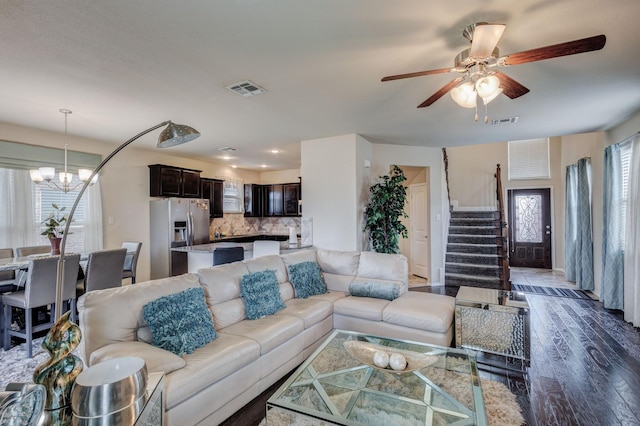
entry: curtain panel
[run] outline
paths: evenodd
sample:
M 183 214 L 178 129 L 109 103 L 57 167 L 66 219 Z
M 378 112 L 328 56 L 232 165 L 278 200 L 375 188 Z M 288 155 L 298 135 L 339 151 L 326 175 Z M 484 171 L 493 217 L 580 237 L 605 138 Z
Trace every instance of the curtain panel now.
M 640 222 L 638 214 L 640 211 L 640 137 L 636 134 L 632 140 L 631 151 L 631 158 L 629 174 L 629 183 L 627 197 L 627 207 L 626 216 L 627 218 L 624 263 L 624 319 L 637 327 L 640 326 Z
M 606 309 L 623 309 L 624 301 L 624 262 L 623 239 L 623 215 L 621 210 L 622 200 L 622 177 L 621 150 L 618 144 L 607 146 L 604 151 L 603 216 L 602 267 L 601 290 L 601 299 Z
M 576 164 L 567 167 L 567 179 L 565 223 L 565 274 L 568 280 L 576 283 L 579 289 L 594 291 L 593 265 L 592 217 L 591 204 L 591 167 L 589 158 L 582 158 Z

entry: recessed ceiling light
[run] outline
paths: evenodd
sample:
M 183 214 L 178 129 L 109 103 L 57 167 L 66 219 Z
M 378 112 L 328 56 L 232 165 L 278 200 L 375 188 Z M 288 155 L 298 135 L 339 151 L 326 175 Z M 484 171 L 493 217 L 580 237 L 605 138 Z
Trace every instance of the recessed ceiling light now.
M 232 158 L 230 156 L 226 156 L 226 155 L 221 158 L 224 160 L 228 160 Z
M 265 164 L 263 164 L 259 167 L 265 168 L 268 166 Z
M 280 152 L 278 149 L 272 149 L 270 152 L 274 154 L 276 154 Z
M 230 166 L 235 169 L 236 167 L 237 169 L 237 165 L 233 164 L 235 165 Z

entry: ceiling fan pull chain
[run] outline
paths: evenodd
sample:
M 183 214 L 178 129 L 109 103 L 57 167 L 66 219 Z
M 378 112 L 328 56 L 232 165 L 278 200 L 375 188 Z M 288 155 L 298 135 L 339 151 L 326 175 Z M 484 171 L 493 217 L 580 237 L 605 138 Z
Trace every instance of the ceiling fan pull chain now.
M 476 102 L 475 109 L 475 120 L 477 123 L 478 119 L 478 113 L 477 108 L 477 104 Z
M 488 122 L 488 104 L 485 103 L 485 116 L 484 121 L 486 125 Z

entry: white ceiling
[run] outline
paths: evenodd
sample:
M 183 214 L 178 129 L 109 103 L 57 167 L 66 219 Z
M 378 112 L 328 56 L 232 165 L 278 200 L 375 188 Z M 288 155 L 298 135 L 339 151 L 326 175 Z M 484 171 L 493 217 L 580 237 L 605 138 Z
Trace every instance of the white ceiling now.
M 4 0 L 0 12 L 0 121 L 59 132 L 65 128 L 60 108 L 70 108 L 69 133 L 117 144 L 166 119 L 193 126 L 202 133 L 202 138 L 172 149 L 176 154 L 221 163 L 219 148 L 229 146 L 239 149 L 228 162 L 253 170 L 266 163 L 270 170 L 299 167 L 299 141 L 357 132 L 373 142 L 436 147 L 532 138 L 606 130 L 640 109 L 640 32 L 637 21 L 640 16 L 640 2 L 636 0 L 517 0 L 435 0 L 223 0 L 111 0 Z M 600 34 L 606 34 L 607 45 L 600 51 L 514 66 L 501 70 L 532 91 L 514 101 L 502 96 L 489 105 L 490 120 L 518 116 L 518 124 L 490 126 L 473 119 L 474 111 L 458 107 L 447 94 L 427 109 L 415 107 L 456 76 L 444 74 L 380 83 L 383 76 L 452 66 L 455 55 L 470 45 L 461 32 L 467 25 L 481 21 L 508 25 L 498 46 L 502 55 Z M 246 99 L 225 89 L 226 85 L 248 79 L 268 90 L 265 94 Z M 136 143 L 154 147 L 155 133 Z M 281 154 L 268 153 L 271 148 L 280 148 Z

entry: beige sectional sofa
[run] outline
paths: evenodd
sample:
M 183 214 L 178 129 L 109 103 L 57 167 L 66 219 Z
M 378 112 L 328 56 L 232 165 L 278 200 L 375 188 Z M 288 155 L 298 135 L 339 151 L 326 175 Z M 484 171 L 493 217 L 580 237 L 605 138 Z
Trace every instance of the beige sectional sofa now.
M 408 266 L 405 256 L 373 253 L 320 250 L 307 250 L 279 256 L 268 256 L 202 269 L 197 273 L 145 282 L 119 288 L 90 292 L 82 296 L 78 303 L 80 325 L 83 335 L 80 352 L 88 366 L 117 356 L 136 355 L 145 359 L 149 372 L 165 371 L 165 425 L 219 424 L 301 363 L 317 348 L 333 329 L 342 329 L 448 346 L 452 342 L 453 332 L 454 299 L 447 296 L 418 292 L 408 293 Z M 143 315 L 143 306 L 158 298 L 201 286 L 218 335 L 214 340 L 190 354 L 178 355 L 151 345 L 152 335 Z M 275 270 L 281 296 L 286 307 L 274 314 L 255 320 L 246 319 L 245 306 L 240 293 L 240 281 L 243 275 L 264 270 Z M 302 262 L 318 262 L 329 292 L 304 299 L 295 297 L 294 288 L 289 280 L 288 266 Z M 349 285 L 355 280 L 381 288 L 394 287 L 399 296 L 393 300 L 348 295 Z

